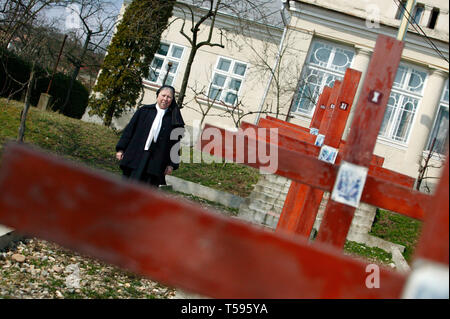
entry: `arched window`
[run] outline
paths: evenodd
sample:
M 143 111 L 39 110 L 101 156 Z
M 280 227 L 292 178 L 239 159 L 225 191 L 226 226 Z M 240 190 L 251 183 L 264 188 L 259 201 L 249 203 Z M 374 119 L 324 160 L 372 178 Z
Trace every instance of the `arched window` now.
M 433 149 L 432 151 L 441 154 L 445 154 L 446 150 L 449 140 L 449 82 L 448 78 L 446 84 L 442 93 L 441 99 L 438 110 L 432 130 L 430 136 L 426 149 L 426 150 L 430 152 L 433 145 Z
M 315 40 L 312 44 L 304 67 L 303 68 L 302 75 L 298 85 L 298 90 L 294 98 L 292 108 L 292 112 L 308 117 L 312 116 L 318 96 L 322 91 L 325 86 L 332 86 L 335 80 L 342 80 L 347 68 L 350 67 L 353 60 L 354 54 L 351 48 L 347 48 L 336 44 L 319 40 Z
M 419 103 L 422 98 L 425 81 L 427 77 L 427 73 L 416 68 L 407 65 L 401 64 L 398 69 L 391 92 L 387 107 L 385 112 L 383 121 L 380 129 L 379 136 L 386 139 L 402 143 L 407 143 L 413 122 Z

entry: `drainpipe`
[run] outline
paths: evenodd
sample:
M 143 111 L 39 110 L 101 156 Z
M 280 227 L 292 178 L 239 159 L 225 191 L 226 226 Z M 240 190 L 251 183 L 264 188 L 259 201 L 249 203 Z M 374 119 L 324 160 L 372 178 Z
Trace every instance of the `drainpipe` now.
M 284 26 L 284 28 L 277 55 L 275 63 L 271 73 L 262 98 L 259 107 L 255 121 L 255 125 L 257 125 L 259 121 L 264 104 L 264 102 L 267 96 L 271 83 L 273 79 L 273 73 L 276 69 L 278 65 L 280 58 L 281 53 L 285 39 L 286 35 L 287 29 L 288 24 L 284 15 L 284 9 L 289 10 L 289 0 L 282 0 L 282 7 L 280 8 L 280 12 Z

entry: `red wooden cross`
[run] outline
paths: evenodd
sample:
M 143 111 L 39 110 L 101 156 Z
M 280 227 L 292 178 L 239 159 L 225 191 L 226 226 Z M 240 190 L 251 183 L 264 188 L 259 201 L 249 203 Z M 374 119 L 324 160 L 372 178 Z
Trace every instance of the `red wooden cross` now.
M 392 43 L 392 39 L 385 37 L 380 37 L 377 44 L 368 72 L 374 79 L 366 80 L 364 84 L 360 110 L 356 113 L 372 114 L 374 112 L 378 112 L 378 119 L 382 118 L 394 76 L 398 66 L 403 46 L 401 42 Z M 279 160 L 277 173 L 312 187 L 327 191 L 331 190 L 335 182 L 336 172 L 331 172 L 329 167 L 318 161 L 299 154 L 295 155 L 280 146 L 278 148 Z M 379 184 L 379 180 L 373 180 L 369 174 L 362 196 L 362 200 L 367 203 L 418 218 L 423 217 L 423 211 L 420 207 L 420 203 L 415 200 L 406 204 L 406 198 L 410 198 L 409 190 L 395 190 L 402 194 L 393 200 L 390 195 L 398 185 L 387 183 L 381 188 L 373 188 L 372 183 Z M 375 117 L 367 117 L 368 123 L 355 120 L 352 126 L 353 138 L 363 135 L 367 142 L 367 135 L 374 140 L 361 146 L 358 141 L 348 143 L 343 154 L 354 154 L 357 158 L 358 148 L 364 150 L 372 144 L 372 151 L 377 135 L 376 126 L 382 123 Z M 351 216 L 342 222 L 337 221 L 319 230 L 318 241 L 325 241 L 337 246 L 343 247 L 350 222 L 355 208 L 345 205 Z M 230 144 L 210 147 L 215 141 L 204 139 L 197 144 L 202 150 L 205 145 L 209 146 L 211 154 L 217 151 L 216 155 L 225 156 L 229 159 L 235 159 L 239 152 L 230 148 Z M 239 133 L 226 132 L 222 130 L 220 134 L 222 139 L 229 140 L 239 137 Z M 283 134 L 295 137 L 292 128 L 278 126 L 283 129 Z M 323 183 L 318 187 L 317 179 L 325 180 L 325 176 L 329 183 Z M 363 170 L 369 167 L 372 154 L 368 155 L 364 153 L 366 157 L 370 155 L 369 162 L 365 163 Z M 386 170 L 378 167 L 375 172 L 384 173 L 387 178 Z M 340 230 L 335 232 L 337 239 L 333 237 L 333 228 L 332 224 Z M 384 63 L 387 52 L 391 55 L 388 63 Z M 411 178 L 402 179 L 411 187 Z M 420 210 L 411 211 L 412 202 Z M 246 163 L 259 168 L 261 163 Z M 308 134 L 299 130 L 295 133 L 305 136 Z M 301 164 L 301 169 L 291 167 L 297 163 Z M 332 138 L 330 143 L 335 143 L 340 139 Z M 368 104 L 371 108 L 371 113 L 366 110 Z M 338 131 L 343 129 L 344 125 L 340 125 Z M 349 101 L 342 99 L 337 103 Z M 330 240 L 323 234 L 329 234 Z M 254 149 L 255 154 L 261 151 Z M 259 122 L 265 125 L 263 119 Z M 324 220 L 329 218 L 327 213 Z M 211 125 L 204 128 L 211 129 Z M 248 147 L 255 147 L 249 143 Z M 341 214 L 334 214 L 335 218 Z M 251 141 L 250 136 L 246 141 Z M 330 178 L 327 174 L 334 175 Z M 360 119 L 356 115 L 354 119 Z M 329 203 L 327 207 L 333 207 Z M 374 196 L 375 192 L 379 196 Z M 329 202 L 334 202 L 333 198 Z
M 418 295 L 423 290 L 422 281 L 428 289 L 427 297 L 434 294 L 441 298 L 438 266 L 448 273 L 448 182 L 449 164 L 448 159 L 435 196 L 424 194 L 368 176 L 362 200 L 381 207 L 379 198 L 386 200 L 385 192 L 391 196 L 386 205 L 394 212 L 396 207 L 404 213 L 417 218 L 427 213 L 416 261 L 420 261 L 410 276 L 381 267 L 373 274 L 373 266 L 345 255 L 335 247 L 317 241 L 312 245 L 302 238 L 278 234 L 204 209 L 188 201 L 171 198 L 167 195 L 137 183 L 88 169 L 18 144 L 4 147 L 0 177 L 0 222 L 23 233 L 52 241 L 169 285 L 215 298 L 395 298 Z M 337 166 L 291 150 L 279 148 L 279 174 L 309 185 L 330 191 L 337 173 Z M 423 264 L 431 265 L 437 285 L 424 278 Z M 378 286 L 369 285 L 368 276 L 378 277 Z M 259 151 L 252 144 L 252 137 L 246 137 L 251 152 Z M 259 157 L 252 166 L 259 167 L 263 164 Z M 225 143 L 222 148 L 234 149 Z M 434 241 L 435 234 L 443 237 Z M 231 152 L 230 159 L 237 155 Z
M 325 86 L 321 93 L 317 103 L 316 108 L 314 113 L 310 124 L 310 128 L 312 128 L 319 129 L 326 107 L 329 98 L 331 93 L 332 88 Z
M 325 140 L 327 145 L 336 149 L 340 147 L 341 139 L 359 81 L 361 76 L 360 72 L 351 69 L 347 69 L 343 81 L 336 81 L 331 93 L 329 89 L 325 89 L 319 98 L 310 128 L 314 128 L 312 125 L 319 127 L 319 134 L 326 136 Z M 307 185 L 292 181 L 276 229 L 278 231 L 286 231 L 309 237 L 313 227 L 322 199 L 324 192 L 319 189 L 314 189 Z M 343 104 L 347 107 L 334 107 Z M 324 104 L 324 99 L 328 96 L 328 100 Z M 330 141 L 330 135 L 334 136 Z
M 389 99 L 390 91 L 396 75 L 400 61 L 404 43 L 387 37 L 379 37 L 369 65 L 355 114 L 347 141 L 347 145 L 352 146 L 345 149 L 343 155 L 343 160 L 359 170 L 366 171 L 369 167 L 376 141 L 383 118 L 385 109 Z M 342 203 L 346 200 L 338 196 L 337 191 L 341 184 L 337 181 L 330 200 L 328 202 L 316 240 L 320 242 L 326 242 L 342 248 L 345 243 L 345 239 L 356 208 Z M 361 176 L 360 182 L 364 183 L 365 176 Z M 340 170 L 345 174 L 342 164 Z
M 286 136 L 288 138 L 286 141 L 292 139 L 298 142 L 298 144 L 305 148 L 311 149 L 311 155 L 317 157 L 320 151 L 320 147 L 315 146 L 314 143 L 316 139 L 316 136 L 310 133 L 308 128 L 303 127 L 268 116 L 265 118 L 260 118 L 259 124 L 256 125 L 243 121 L 240 128 L 244 131 L 250 128 L 256 131 L 261 128 L 271 129 L 276 128 L 278 132 L 279 138 L 282 136 Z M 382 166 L 384 162 L 384 158 L 373 154 L 371 163 L 375 166 L 383 167 Z M 345 146 L 345 141 L 341 139 L 340 143 L 338 156 L 336 160 L 338 159 L 343 150 Z M 214 125 L 208 125 L 211 127 L 215 127 Z M 270 138 L 266 140 L 270 143 Z
M 272 232 L 207 210 L 186 200 L 174 199 L 156 190 L 113 176 L 91 170 L 47 154 L 16 144 L 4 148 L 0 178 L 0 222 L 24 234 L 55 242 L 68 248 L 86 254 L 168 285 L 215 298 L 400 298 L 404 292 L 405 284 L 411 280 L 409 276 L 380 266 L 379 272 L 373 272 L 367 263 L 342 255 L 341 251 L 331 246 L 318 243 L 312 245 L 300 237 L 295 238 Z M 436 196 L 432 196 L 413 191 L 412 195 L 420 196 L 428 213 L 418 251 L 419 259 L 448 265 L 448 155 L 446 165 Z M 367 285 L 368 275 L 378 275 L 379 287 L 375 288 Z M 435 234 L 441 236 L 436 241 Z
M 269 147 L 273 148 L 272 153 L 277 153 L 278 168 L 274 173 L 292 180 L 326 191 L 331 192 L 338 170 L 338 166 L 318 160 L 309 153 L 311 145 L 299 142 L 282 135 L 277 135 L 277 140 L 288 141 L 288 146 L 282 146 L 277 143 L 262 143 L 270 137 L 260 137 L 257 133 L 253 136 L 247 132 L 232 132 L 210 125 L 206 124 L 200 140 L 197 146 L 213 155 L 264 170 L 268 167 L 267 160 L 262 159 L 256 155 L 268 151 Z M 393 175 L 386 175 L 381 178 L 369 174 L 366 181 L 365 190 L 362 195 L 361 201 L 377 207 L 385 208 L 413 218 L 422 219 L 424 215 L 425 205 L 422 193 L 410 194 L 410 189 L 388 180 Z M 248 152 L 244 155 L 238 149 L 234 143 L 223 142 L 221 141 L 232 141 L 243 140 L 242 149 Z M 214 132 L 212 136 L 207 136 L 210 132 Z M 305 152 L 297 150 L 305 148 Z
M 334 90 L 331 98 L 324 105 L 322 96 L 319 97 L 318 104 L 314 116 L 316 125 L 321 127 L 322 133 L 326 132 L 325 145 L 343 150 L 343 141 L 339 140 L 343 133 L 355 92 L 359 81 L 360 73 L 348 68 L 342 83 L 339 82 L 340 92 Z M 305 236 L 309 236 L 315 221 L 323 195 L 323 191 L 319 189 L 314 189 L 307 185 L 292 181 L 277 227 L 277 231 L 287 231 L 296 233 Z M 281 129 L 281 135 L 285 134 L 301 141 L 305 140 L 312 142 L 315 138 L 304 131 L 309 130 L 289 122 L 288 123 L 269 116 L 260 120 L 259 126 L 268 128 L 273 127 L 279 128 L 279 135 Z M 382 166 L 383 159 L 377 156 L 373 156 L 369 174 L 383 178 L 386 178 L 395 183 L 406 186 L 412 187 L 414 183 L 414 179 L 408 176 L 389 171 L 376 165 Z M 304 142 L 297 144 L 302 147 L 297 149 L 298 151 L 317 156 L 319 151 L 319 147 L 313 146 L 308 149 L 303 150 Z M 317 112 L 325 113 L 326 109 L 329 115 L 324 115 L 331 119 L 324 125 L 319 125 Z M 252 127 L 249 123 L 244 123 L 241 127 L 244 130 Z M 278 140 L 278 144 L 284 146 L 287 139 Z M 339 155 L 336 163 L 340 162 Z
M 32 150 L 20 145 L 5 146 L 0 175 L 0 222 L 25 234 L 49 240 L 69 248 L 148 277 L 164 284 L 215 298 L 400 298 L 404 292 L 405 284 L 412 280 L 406 275 L 380 266 L 378 275 L 379 287 L 375 288 L 367 285 L 368 276 L 372 274 L 368 264 L 344 255 L 336 248 L 318 243 L 310 244 L 305 240 L 271 232 L 234 219 L 227 218 L 184 200 L 175 200 L 155 190 L 109 175 L 96 172 L 44 153 Z M 427 215 L 417 255 L 419 259 L 446 265 L 448 274 L 448 164 L 448 155 L 446 165 L 436 196 L 412 192 L 422 197 Z

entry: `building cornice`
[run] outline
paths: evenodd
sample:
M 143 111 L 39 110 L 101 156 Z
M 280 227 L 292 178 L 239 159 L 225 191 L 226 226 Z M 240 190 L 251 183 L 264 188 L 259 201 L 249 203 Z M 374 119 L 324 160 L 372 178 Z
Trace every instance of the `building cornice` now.
M 290 8 L 292 15 L 300 19 L 325 26 L 335 30 L 356 35 L 363 38 L 371 40 L 375 42 L 379 34 L 390 36 L 395 38 L 398 30 L 393 27 L 384 25 L 380 23 L 379 27 L 375 28 L 367 28 L 365 19 L 333 10 L 306 3 L 295 2 Z M 440 57 L 436 51 L 432 49 L 423 37 L 414 33 L 408 33 L 405 42 L 405 48 L 431 56 Z M 448 42 L 433 40 L 433 42 L 448 59 L 449 53 Z M 330 38 L 329 34 L 321 34 L 314 29 L 314 34 L 321 37 Z M 352 43 L 355 47 L 359 45 L 358 43 Z M 341 42 L 344 39 L 335 39 Z M 298 29 L 298 27 L 293 27 Z
M 289 3 L 292 9 L 296 10 L 304 4 L 313 5 L 324 9 L 341 13 L 361 19 L 366 20 L 368 14 L 367 10 L 373 7 L 370 7 L 371 1 L 365 0 L 356 2 L 351 0 L 345 1 L 345 0 L 330 2 L 314 0 L 290 0 Z M 433 29 L 424 28 L 429 32 L 428 36 L 434 39 L 448 43 L 449 33 L 442 30 L 437 31 Z M 378 17 L 380 21 L 379 22 L 385 26 L 392 27 L 398 30 L 401 21 L 397 19 L 384 16 L 381 13 Z M 442 8 L 440 8 L 440 13 L 448 15 L 449 11 Z M 408 31 L 408 32 L 417 33 L 410 25 Z M 434 7 L 425 3 L 425 8 L 431 9 Z M 356 6 L 362 3 L 368 8 L 362 6 L 358 7 Z

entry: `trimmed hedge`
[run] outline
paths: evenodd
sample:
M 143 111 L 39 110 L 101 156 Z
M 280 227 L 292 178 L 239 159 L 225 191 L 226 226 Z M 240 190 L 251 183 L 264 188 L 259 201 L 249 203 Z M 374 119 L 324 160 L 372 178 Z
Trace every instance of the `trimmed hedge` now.
M 69 101 L 64 111 L 64 115 L 74 118 L 81 119 L 86 109 L 88 103 L 89 95 L 87 88 L 78 81 L 75 81 L 73 85 Z M 52 97 L 52 111 L 59 111 L 63 105 L 66 98 L 66 93 L 70 83 L 70 77 L 62 73 L 56 73 L 52 82 L 52 86 L 49 93 Z M 33 105 L 37 105 L 41 92 L 46 92 L 50 79 L 49 77 L 37 79 L 36 88 L 33 92 L 31 98 L 31 102 Z
M 32 67 L 31 63 L 23 59 L 12 52 L 1 50 L 0 55 L 1 62 L 0 65 L 0 97 L 7 97 L 14 92 L 11 98 L 19 101 L 23 101 L 26 91 L 26 87 L 22 88 L 20 84 L 8 77 L 4 67 L 6 67 L 10 76 L 17 81 L 23 83 L 28 81 Z M 71 95 L 67 107 L 65 108 L 64 115 L 74 118 L 80 119 L 83 115 L 86 109 L 88 103 L 89 93 L 88 89 L 80 82 L 76 80 L 73 85 Z M 55 74 L 49 94 L 52 96 L 52 110 L 56 112 L 60 110 L 65 100 L 71 77 L 59 72 Z M 32 89 L 31 100 L 31 105 L 37 106 L 41 93 L 46 92 L 51 76 L 51 71 L 46 72 L 41 66 L 36 66 L 36 79 L 35 84 Z

